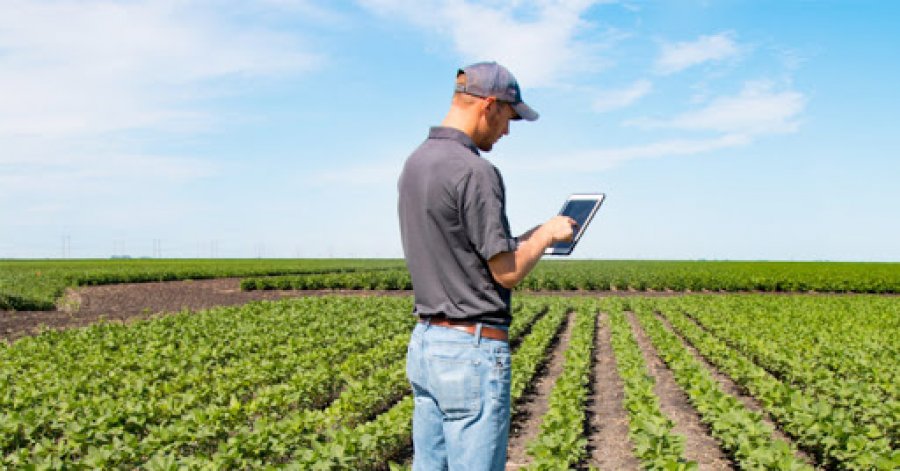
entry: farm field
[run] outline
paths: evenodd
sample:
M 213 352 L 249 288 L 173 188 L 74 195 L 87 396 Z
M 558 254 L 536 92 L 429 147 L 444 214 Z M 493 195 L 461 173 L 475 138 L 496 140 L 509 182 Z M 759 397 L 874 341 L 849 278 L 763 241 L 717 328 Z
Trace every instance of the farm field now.
M 120 259 L 116 260 L 0 260 L 0 310 L 54 310 L 59 297 L 70 287 L 125 283 L 252 276 L 344 272 L 358 270 L 373 270 L 404 267 L 403 260 L 363 259 L 195 259 L 136 259 L 130 260 Z
M 900 465 L 897 446 L 900 427 L 900 297 L 854 294 L 831 295 L 695 294 L 671 296 L 554 296 L 522 293 L 516 296 L 512 329 L 514 418 L 508 469 L 763 469 L 897 469 Z M 409 460 L 411 403 L 402 359 L 411 326 L 411 297 L 401 296 L 312 296 L 175 314 L 123 325 L 110 323 L 22 338 L 10 344 L 0 343 L 0 467 L 194 469 L 285 467 L 293 469 L 387 469 L 391 462 L 401 467 Z
M 559 290 L 604 291 L 674 291 L 679 292 L 700 291 L 827 292 L 900 293 L 900 264 L 894 263 L 780 262 L 739 262 L 602 260 L 604 261 L 544 261 L 516 288 L 520 291 L 555 291 Z M 368 270 L 266 277 L 248 277 L 243 280 L 241 286 L 246 290 L 285 289 L 377 289 L 398 290 L 411 289 L 411 281 L 405 268 L 391 270 Z
M 403 290 L 412 287 L 402 259 L 235 259 L 173 260 L 136 259 L 132 260 L 0 260 L 0 310 L 53 310 L 67 288 L 121 283 L 243 277 L 242 288 L 248 290 L 285 289 L 370 289 Z M 546 260 L 518 288 L 523 291 L 585 290 L 652 291 L 728 291 L 900 293 L 900 263 L 654 261 L 605 260 L 589 261 L 568 261 Z

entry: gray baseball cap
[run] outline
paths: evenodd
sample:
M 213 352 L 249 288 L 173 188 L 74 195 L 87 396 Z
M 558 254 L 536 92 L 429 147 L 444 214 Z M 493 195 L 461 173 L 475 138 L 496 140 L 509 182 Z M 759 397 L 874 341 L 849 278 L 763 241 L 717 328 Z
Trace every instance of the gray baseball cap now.
M 538 120 L 539 114 L 522 101 L 520 88 L 516 80 L 509 70 L 495 62 L 480 62 L 458 70 L 457 76 L 464 73 L 466 77 L 466 84 L 457 84 L 455 91 L 481 97 L 494 96 L 498 100 L 510 103 L 517 115 L 516 119 L 524 119 L 530 121 Z

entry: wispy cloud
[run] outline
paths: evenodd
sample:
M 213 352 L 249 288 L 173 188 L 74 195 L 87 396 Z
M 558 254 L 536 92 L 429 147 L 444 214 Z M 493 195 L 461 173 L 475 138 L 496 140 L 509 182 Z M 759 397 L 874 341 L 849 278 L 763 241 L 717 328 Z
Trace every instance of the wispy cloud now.
M 642 118 L 631 120 L 625 124 L 652 130 L 662 129 L 710 134 L 710 137 L 688 137 L 660 140 L 645 144 L 614 148 L 573 151 L 555 158 L 551 164 L 544 156 L 518 158 L 505 164 L 508 169 L 523 171 L 557 172 L 561 169 L 579 168 L 582 172 L 594 172 L 607 170 L 633 160 L 659 158 L 668 158 L 709 153 L 725 149 L 747 146 L 767 135 L 791 133 L 797 131 L 807 99 L 803 94 L 793 90 L 776 90 L 774 85 L 767 81 L 752 81 L 746 83 L 739 93 L 733 96 L 722 96 L 697 109 L 685 112 L 667 119 Z
M 248 5 L 242 10 L 220 8 L 214 3 L 140 0 L 128 2 L 111 2 L 103 0 L 39 2 L 13 0 L 5 2 L 0 20 L 0 132 L 0 186 L 6 199 L 46 198 L 55 194 L 59 204 L 68 204 L 74 195 L 99 190 L 110 193 L 127 192 L 135 180 L 166 185 L 214 175 L 222 167 L 207 157 L 169 154 L 155 150 L 173 137 L 217 130 L 223 112 L 209 107 L 217 98 L 243 95 L 249 82 L 304 74 L 321 66 L 325 59 L 305 44 L 305 38 L 295 32 L 287 33 L 270 24 L 270 9 L 326 17 L 325 10 L 303 1 Z
M 504 169 L 529 172 L 567 172 L 572 168 L 578 168 L 580 172 L 598 172 L 610 169 L 632 160 L 677 157 L 713 152 L 719 150 L 747 145 L 750 141 L 749 136 L 738 134 L 727 134 L 716 137 L 708 138 L 663 140 L 646 144 L 616 148 L 575 151 L 558 155 L 550 162 L 544 155 L 533 158 L 518 158 L 504 164 Z
M 634 103 L 651 92 L 653 88 L 652 81 L 641 79 L 622 89 L 606 90 L 601 92 L 594 98 L 593 107 L 595 111 L 602 112 L 609 111 L 626 107 Z
M 382 15 L 405 20 L 428 31 L 448 36 L 458 54 L 465 62 L 493 59 L 508 66 L 525 87 L 543 87 L 555 85 L 577 71 L 594 68 L 599 64 L 593 52 L 597 45 L 580 40 L 579 35 L 589 27 L 581 17 L 590 6 L 601 2 L 589 0 L 548 0 L 537 2 L 507 2 L 460 0 L 359 0 L 362 5 Z
M 257 27 L 235 24 L 187 3 L 150 1 L 121 3 L 68 1 L 50 3 L 15 1 L 6 3 L 0 21 L 0 89 L 16 92 L 0 94 L 0 135 L 37 135 L 47 137 L 94 134 L 127 129 L 177 129 L 183 126 L 193 127 L 212 118 L 193 102 L 210 93 L 214 81 L 237 76 L 265 76 L 305 70 L 315 66 L 320 59 L 314 54 L 304 51 L 296 38 Z
M 702 36 L 693 41 L 662 44 L 661 53 L 656 62 L 655 69 L 663 75 L 675 73 L 706 62 L 723 60 L 735 56 L 739 53 L 739 48 L 730 33 L 721 33 L 716 35 Z
M 775 85 L 768 81 L 752 81 L 744 84 L 743 89 L 736 95 L 716 98 L 704 107 L 686 112 L 668 119 L 654 119 L 646 118 L 631 120 L 630 124 L 651 129 L 665 128 L 693 131 L 709 131 L 727 133 L 737 133 L 751 136 L 755 135 L 788 133 L 796 131 L 799 125 L 799 117 L 805 107 L 807 99 L 802 93 L 792 90 L 775 90 Z

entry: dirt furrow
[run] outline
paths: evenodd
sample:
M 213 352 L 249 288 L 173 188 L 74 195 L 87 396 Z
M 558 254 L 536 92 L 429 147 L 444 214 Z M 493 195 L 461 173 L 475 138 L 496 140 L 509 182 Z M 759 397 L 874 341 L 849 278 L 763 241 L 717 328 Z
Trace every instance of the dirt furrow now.
M 518 405 L 510 426 L 510 433 L 507 456 L 507 470 L 517 470 L 530 463 L 530 458 L 526 453 L 526 446 L 540 433 L 540 426 L 543 415 L 548 411 L 548 399 L 553 388 L 564 367 L 564 354 L 568 346 L 574 324 L 574 313 L 570 312 L 567 316 L 564 329 L 553 346 L 542 374 L 535 378 L 533 382 L 533 392 L 523 398 Z
M 698 413 L 689 402 L 687 396 L 676 383 L 673 374 L 659 357 L 654 347 L 633 313 L 628 312 L 627 317 L 638 344 L 641 348 L 645 361 L 656 383 L 654 391 L 659 398 L 661 412 L 675 422 L 673 432 L 685 436 L 685 459 L 697 462 L 701 470 L 724 470 L 733 469 L 732 464 L 701 421 Z
M 765 411 L 762 405 L 743 388 L 737 384 L 729 377 L 721 372 L 696 350 L 697 349 L 674 328 L 666 317 L 657 313 L 657 317 L 663 324 L 665 328 L 674 334 L 697 361 L 701 363 L 718 383 L 723 391 L 737 398 L 748 409 L 761 414 L 764 422 L 773 429 L 773 439 L 781 440 L 790 444 L 796 449 L 797 448 L 790 437 L 780 430 L 776 424 Z M 794 456 L 811 464 L 815 463 L 808 454 L 798 450 Z
M 589 400 L 589 427 L 590 433 L 588 447 L 590 455 L 589 463 L 603 470 L 639 470 L 639 463 L 632 451 L 633 446 L 628 437 L 628 417 L 623 405 L 624 393 L 623 383 L 617 371 L 616 361 L 611 344 L 611 336 L 607 314 L 603 313 L 599 316 L 595 350 L 595 361 L 593 369 L 593 393 Z
M 134 283 L 69 288 L 65 296 L 59 303 L 62 309 L 53 311 L 0 311 L 0 340 L 12 341 L 24 336 L 35 335 L 43 329 L 63 330 L 71 328 L 85 327 L 101 321 L 116 322 L 131 322 L 185 310 L 195 311 L 222 306 L 241 305 L 253 301 L 324 295 L 379 296 L 391 295 L 402 296 L 412 295 L 410 291 L 360 291 L 321 290 L 313 291 L 281 290 L 240 291 L 240 278 L 222 278 L 216 279 Z

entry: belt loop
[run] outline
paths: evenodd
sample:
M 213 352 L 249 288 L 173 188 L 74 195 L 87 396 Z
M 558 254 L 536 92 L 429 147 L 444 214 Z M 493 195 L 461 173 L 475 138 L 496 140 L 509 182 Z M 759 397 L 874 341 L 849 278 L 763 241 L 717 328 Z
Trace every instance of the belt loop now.
M 475 346 L 479 346 L 480 342 L 483 324 L 482 322 L 478 322 L 477 324 L 476 322 L 475 339 L 475 343 L 474 341 Z

